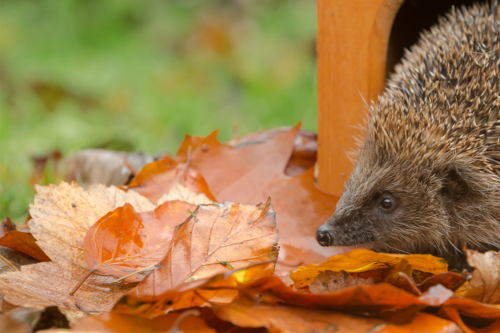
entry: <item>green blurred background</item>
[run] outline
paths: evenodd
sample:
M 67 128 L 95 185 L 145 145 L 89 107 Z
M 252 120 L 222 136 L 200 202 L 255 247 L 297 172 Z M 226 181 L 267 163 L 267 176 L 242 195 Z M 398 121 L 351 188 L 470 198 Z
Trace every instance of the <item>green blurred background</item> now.
M 315 0 L 15 0 L 1 0 L 0 8 L 0 218 L 8 216 L 20 222 L 25 217 L 34 193 L 31 182 L 33 171 L 32 157 L 44 155 L 59 150 L 65 156 L 81 149 L 98 147 L 155 154 L 161 151 L 174 152 L 186 134 L 205 135 L 219 127 L 222 142 L 232 138 L 236 128 L 240 135 L 267 128 L 289 125 L 302 121 L 305 129 L 316 130 L 315 55 L 316 7 Z M 55 181 L 49 166 L 41 183 Z

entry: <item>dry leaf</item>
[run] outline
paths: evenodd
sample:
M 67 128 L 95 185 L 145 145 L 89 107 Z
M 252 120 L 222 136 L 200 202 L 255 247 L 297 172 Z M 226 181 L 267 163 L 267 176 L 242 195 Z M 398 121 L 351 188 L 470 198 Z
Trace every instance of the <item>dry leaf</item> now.
M 291 176 L 300 174 L 315 166 L 317 157 L 317 134 L 313 132 L 304 130 L 300 130 L 295 138 L 293 151 L 285 169 L 285 174 Z M 286 127 L 282 127 L 251 133 L 242 137 L 234 139 L 226 143 L 230 146 L 237 148 L 241 148 L 250 145 L 264 143 L 273 139 L 286 132 L 290 131 L 293 128 L 288 126 Z
M 195 205 L 179 201 L 169 201 L 157 207 L 154 211 L 149 212 L 137 213 L 130 204 L 126 204 L 105 215 L 90 228 L 85 237 L 85 254 L 89 269 L 121 278 L 140 270 L 156 264 L 164 258 L 173 235 L 175 226 L 185 221 L 190 215 L 189 211 L 195 210 Z M 144 277 L 144 273 L 131 275 L 124 281 L 131 282 L 138 282 Z
M 19 251 L 32 257 L 40 261 L 51 261 L 40 248 L 36 243 L 34 238 L 31 233 L 17 231 L 15 226 L 7 216 L 0 226 L 0 245 Z
M 269 199 L 266 204 L 254 206 L 226 202 L 199 206 L 188 220 L 176 229 L 168 252 L 165 257 L 141 283 L 132 292 L 139 296 L 155 296 L 186 281 L 202 279 L 220 273 L 235 269 L 240 269 L 255 263 L 272 260 L 276 261 L 278 253 L 277 248 L 277 236 L 275 216 Z
M 35 203 L 30 205 L 30 213 L 33 219 L 28 223 L 33 236 L 37 239 L 37 243 L 53 262 L 57 263 L 63 268 L 69 270 L 82 269 L 88 269 L 84 251 L 84 238 L 89 228 L 104 215 L 128 202 L 133 206 L 136 211 L 140 212 L 153 210 L 155 206 L 147 199 L 132 191 L 125 192 L 115 187 L 106 187 L 102 185 L 91 186 L 88 191 L 84 189 L 75 183 L 69 184 L 62 181 L 59 186 L 50 185 L 46 187 L 36 186 L 38 193 L 35 197 Z
M 256 302 L 244 297 L 228 305 L 213 305 L 213 310 L 219 318 L 230 322 L 239 327 L 264 327 L 273 332 L 293 333 L 298 332 L 342 332 L 359 333 L 376 331 L 377 328 L 384 326 L 384 321 L 372 318 L 366 318 L 333 312 L 325 309 L 315 308 L 305 308 L 280 305 L 274 305 Z
M 329 258 L 328 261 L 318 265 L 310 265 L 299 267 L 296 271 L 291 272 L 290 276 L 294 282 L 296 288 L 302 288 L 313 282 L 318 274 L 327 270 L 334 271 L 343 271 L 355 273 L 378 270 L 376 269 L 386 268 L 398 265 L 402 260 L 406 260 L 412 267 L 415 270 L 437 274 L 447 272 L 448 265 L 444 259 L 429 255 L 410 255 L 396 254 L 378 253 L 364 249 L 356 249 L 344 254 L 336 255 Z
M 148 198 L 153 202 L 157 202 L 165 194 L 169 193 L 172 187 L 176 184 L 180 184 L 184 186 L 198 194 L 204 193 L 211 201 L 216 201 L 207 184 L 203 177 L 187 163 L 179 163 L 165 154 L 163 158 L 144 166 L 137 176 L 129 184 L 128 188 L 133 190 Z
M 209 204 L 214 202 L 208 198 L 204 193 L 197 193 L 190 189 L 178 183 L 174 183 L 167 194 L 165 194 L 159 199 L 157 204 L 160 205 L 168 201 L 173 201 L 177 200 L 196 205 L 201 204 Z
M 460 329 L 452 322 L 428 314 L 418 313 L 409 324 L 397 325 L 378 319 L 361 317 L 330 311 L 326 309 L 306 307 L 294 307 L 282 305 L 272 305 L 253 301 L 248 298 L 242 298 L 228 305 L 214 305 L 213 309 L 218 317 L 241 327 L 264 327 L 272 331 L 293 333 L 298 332 L 347 332 L 352 333 L 377 332 L 381 333 L 398 332 L 434 332 L 438 333 L 447 332 L 460 333 Z
M 89 149 L 79 151 L 66 161 L 66 180 L 74 180 L 80 183 L 91 184 L 100 183 L 106 185 L 125 185 L 133 175 L 131 170 L 127 165 L 137 171 L 141 170 L 144 165 L 153 161 L 153 157 L 140 153 L 134 153 L 102 149 Z
M 287 265 L 287 270 L 295 266 L 306 263 L 318 263 L 335 253 L 335 249 L 324 248 L 319 245 L 314 237 L 317 227 L 329 218 L 334 210 L 338 198 L 325 193 L 316 188 L 312 169 L 295 177 L 288 177 L 284 172 L 294 148 L 294 144 L 299 128 L 295 127 L 261 144 L 249 145 L 240 148 L 236 148 L 221 143 L 216 139 L 217 132 L 213 133 L 206 138 L 187 137 L 181 145 L 177 158 L 182 161 L 187 159 L 188 151 L 191 166 L 198 171 L 205 179 L 211 191 L 219 201 L 245 202 L 256 204 L 265 200 L 270 196 L 273 200 L 273 205 L 278 217 L 277 224 L 280 235 L 279 243 L 280 247 L 280 258 L 278 265 L 282 262 Z
M 131 292 L 117 303 L 114 310 L 120 313 L 145 317 L 152 318 L 162 315 L 174 310 L 211 305 L 206 302 L 215 302 L 218 304 L 228 304 L 234 300 L 238 295 L 237 289 L 242 289 L 248 282 L 256 279 L 273 275 L 275 262 L 268 262 L 254 265 L 237 271 L 230 271 L 226 273 L 216 275 L 210 278 L 191 281 L 179 285 L 160 294 L 153 297 L 148 296 L 144 297 L 137 297 L 137 293 Z
M 93 186 L 87 191 L 75 183 L 69 184 L 62 182 L 59 187 L 52 185 L 46 187 L 36 186 L 38 193 L 35 197 L 35 203 L 30 206 L 30 213 L 33 218 L 28 224 L 38 244 L 53 262 L 36 264 L 22 267 L 20 272 L 10 272 L 0 275 L 0 288 L 9 302 L 21 306 L 46 306 L 57 305 L 66 309 L 96 312 L 109 310 L 114 303 L 133 286 L 122 283 L 110 284 L 115 277 L 94 274 L 83 284 L 74 296 L 68 295 L 90 272 L 84 255 L 84 237 L 88 229 L 101 217 L 108 212 L 129 202 L 139 211 L 151 210 L 155 207 L 149 200 L 132 191 L 125 192 L 114 187 L 107 188 L 102 185 Z
M 21 272 L 8 272 L 0 275 L 0 288 L 5 295 L 5 299 L 12 304 L 25 307 L 46 307 L 55 305 L 65 309 L 89 312 L 96 312 L 109 311 L 117 300 L 129 291 L 135 285 L 122 282 L 111 283 L 115 278 L 108 275 L 91 274 L 80 287 L 72 297 L 69 292 L 78 282 L 88 275 L 88 269 L 79 269 L 75 271 L 71 271 L 64 269 L 55 262 L 21 266 Z
M 496 304 L 500 304 L 500 252 L 490 251 L 483 254 L 476 251 L 467 249 L 466 252 L 468 265 L 474 268 L 470 282 L 470 287 L 465 296 L 472 299 L 485 303 Z
M 121 314 L 113 312 L 107 313 L 97 316 L 86 316 L 76 325 L 69 330 L 58 330 L 54 329 L 42 331 L 42 333 L 82 332 L 103 332 L 107 333 L 122 332 L 158 332 L 162 332 L 209 333 L 215 333 L 215 331 L 206 324 L 203 319 L 197 317 L 197 311 L 190 310 L 183 313 L 170 313 L 153 319 L 149 319 Z

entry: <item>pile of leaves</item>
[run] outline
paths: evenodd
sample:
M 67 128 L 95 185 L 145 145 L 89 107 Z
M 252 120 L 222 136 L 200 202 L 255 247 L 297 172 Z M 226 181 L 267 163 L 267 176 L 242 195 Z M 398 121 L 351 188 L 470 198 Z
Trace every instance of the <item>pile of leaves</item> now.
M 5 218 L 0 231 L 0 278 L 1 304 L 0 331 L 25 332 L 40 330 L 48 332 L 218 332 L 500 332 L 500 254 L 492 251 L 483 254 L 466 249 L 468 264 L 474 268 L 473 273 L 452 271 L 443 259 L 427 255 L 407 255 L 376 253 L 366 249 L 358 249 L 328 257 L 332 250 L 321 248 L 313 238 L 315 229 L 330 216 L 337 199 L 317 189 L 314 182 L 315 142 L 297 126 L 253 134 L 224 144 L 218 141 L 215 132 L 205 138 L 187 136 L 175 157 L 167 156 L 144 166 L 129 185 L 121 188 L 96 184 L 87 190 L 74 183 L 38 187 L 27 225 L 17 227 Z

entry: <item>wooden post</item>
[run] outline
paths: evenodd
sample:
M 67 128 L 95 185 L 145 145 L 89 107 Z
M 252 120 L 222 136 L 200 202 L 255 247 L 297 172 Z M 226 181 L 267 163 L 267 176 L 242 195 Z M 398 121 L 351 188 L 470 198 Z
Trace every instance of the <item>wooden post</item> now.
M 363 132 L 358 128 L 364 124 L 367 108 L 365 103 L 375 100 L 384 88 L 387 48 L 392 24 L 398 10 L 404 0 L 317 0 L 318 19 L 317 39 L 318 103 L 318 151 L 319 185 L 322 190 L 337 195 L 341 194 L 345 183 L 353 166 L 345 153 L 355 149 L 354 136 Z

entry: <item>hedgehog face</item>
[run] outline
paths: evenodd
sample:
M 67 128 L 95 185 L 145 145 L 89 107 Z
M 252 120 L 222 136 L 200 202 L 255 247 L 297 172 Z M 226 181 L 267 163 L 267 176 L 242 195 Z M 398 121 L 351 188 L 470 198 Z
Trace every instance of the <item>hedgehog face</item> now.
M 438 244 L 442 242 L 441 223 L 446 216 L 445 201 L 441 196 L 443 184 L 442 177 L 424 169 L 416 170 L 410 167 L 406 168 L 396 161 L 387 161 L 382 165 L 371 163 L 369 158 L 361 156 L 345 188 L 336 210 L 332 217 L 323 225 L 318 228 L 316 235 L 318 242 L 323 246 L 354 246 L 368 243 L 372 249 L 387 252 L 428 252 L 429 240 L 434 238 L 434 243 Z

